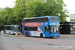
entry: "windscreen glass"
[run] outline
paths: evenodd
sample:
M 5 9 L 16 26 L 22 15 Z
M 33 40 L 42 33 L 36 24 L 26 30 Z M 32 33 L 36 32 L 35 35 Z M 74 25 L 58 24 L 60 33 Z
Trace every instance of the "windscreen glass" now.
M 18 26 L 14 26 L 13 29 L 15 31 L 19 31 L 20 29 L 20 27 Z
M 50 26 L 50 32 L 54 33 L 58 33 L 59 31 L 59 26 L 52 26 L 54 25 Z
M 59 22 L 59 18 L 53 17 L 51 17 L 50 20 L 50 22 Z

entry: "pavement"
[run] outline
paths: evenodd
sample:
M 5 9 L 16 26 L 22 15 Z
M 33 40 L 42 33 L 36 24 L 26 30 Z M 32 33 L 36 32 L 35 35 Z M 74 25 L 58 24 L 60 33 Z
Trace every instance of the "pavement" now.
M 60 38 L 75 38 L 75 34 L 60 34 Z

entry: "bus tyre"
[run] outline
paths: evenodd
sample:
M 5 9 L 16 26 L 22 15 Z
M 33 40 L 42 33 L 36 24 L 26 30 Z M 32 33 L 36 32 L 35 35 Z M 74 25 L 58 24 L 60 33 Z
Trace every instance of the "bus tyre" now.
M 53 36 L 51 37 L 49 38 L 56 38 Z
M 27 32 L 25 36 L 28 37 L 28 33 Z
M 43 38 L 43 34 L 41 32 L 40 37 Z
M 54 37 L 49 37 L 52 38 Z

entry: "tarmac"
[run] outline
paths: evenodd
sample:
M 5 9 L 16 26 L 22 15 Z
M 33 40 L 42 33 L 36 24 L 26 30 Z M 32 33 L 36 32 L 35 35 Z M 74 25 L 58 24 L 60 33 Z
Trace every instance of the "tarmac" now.
M 57 38 L 75 38 L 75 34 L 60 34 L 60 37 Z M 0 31 L 0 34 L 7 36 L 11 36 L 10 37 L 12 36 L 15 37 L 17 35 L 11 35 L 3 33 L 3 31 Z M 17 37 L 24 37 L 24 35 L 22 35 L 22 32 L 19 36 L 18 34 Z

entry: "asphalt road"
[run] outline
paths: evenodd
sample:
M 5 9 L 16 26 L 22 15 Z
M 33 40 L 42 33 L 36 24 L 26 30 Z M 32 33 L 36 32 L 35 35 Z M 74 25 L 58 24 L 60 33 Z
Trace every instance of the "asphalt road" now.
M 75 41 L 75 38 L 58 38 L 61 39 L 73 41 Z
M 54 39 L 49 38 L 45 38 L 31 37 L 26 37 L 22 35 L 17 35 L 19 36 L 5 34 L 0 34 L 0 50 L 75 50 L 75 43 L 74 39 L 75 41 L 74 37 L 72 41 L 72 38 L 62 38 L 64 37 L 60 38 Z

